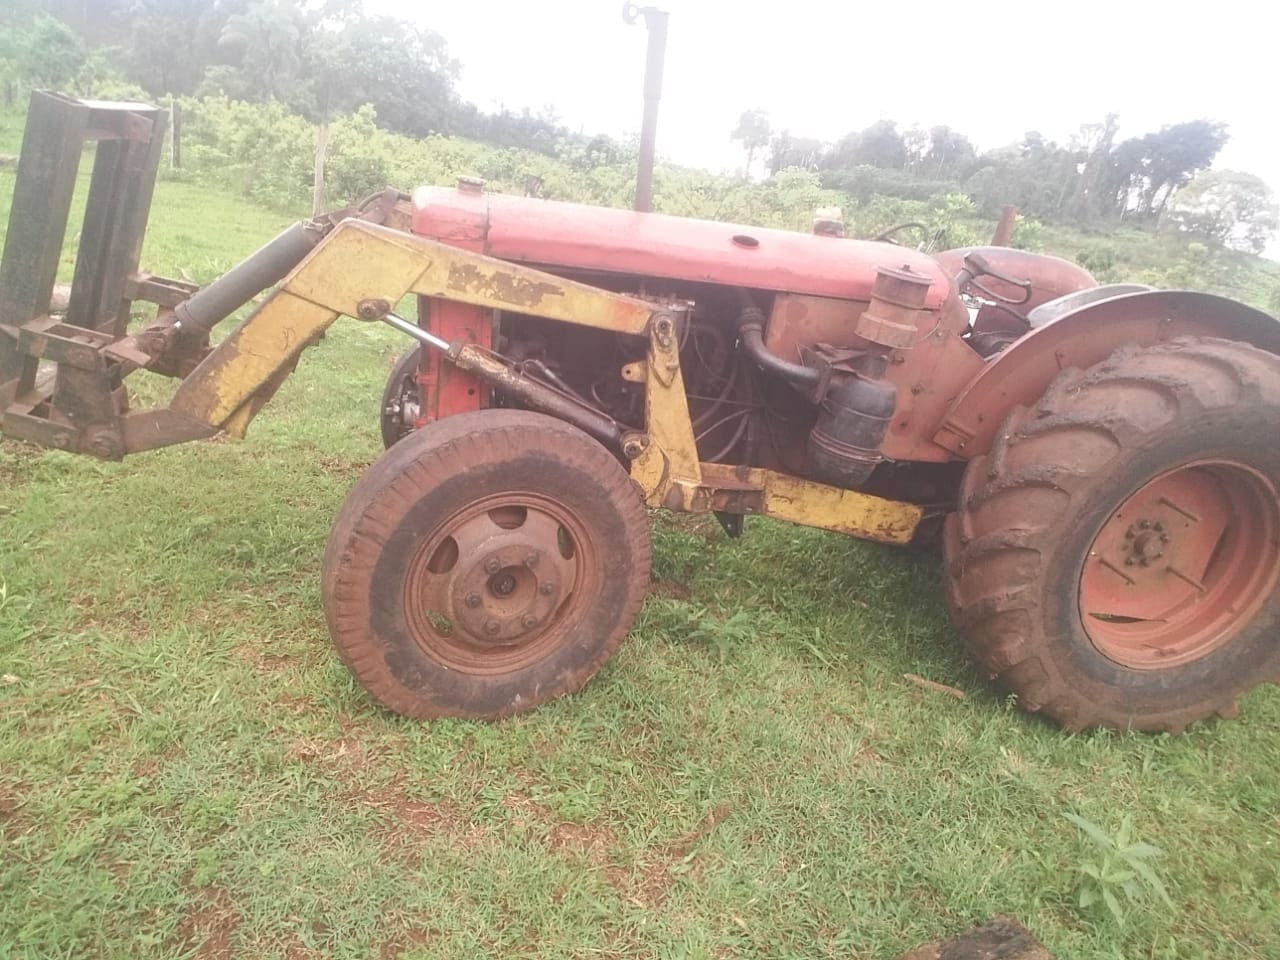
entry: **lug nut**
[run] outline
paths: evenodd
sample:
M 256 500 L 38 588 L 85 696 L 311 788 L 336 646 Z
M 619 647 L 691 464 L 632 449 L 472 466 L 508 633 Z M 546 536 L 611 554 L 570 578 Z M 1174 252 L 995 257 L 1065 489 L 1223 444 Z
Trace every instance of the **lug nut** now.
M 1131 566 L 1135 565 L 1135 557 L 1130 556 L 1125 559 L 1125 566 Z
M 530 552 L 525 557 L 523 562 L 526 567 L 531 569 L 537 566 L 539 559 L 539 555 L 535 552 Z
M 527 629 L 533 628 L 537 625 L 538 621 L 537 617 L 532 614 L 526 614 L 522 619 L 523 626 Z
M 1163 533 L 1159 536 L 1162 543 L 1169 543 L 1170 539 L 1168 534 Z
M 1151 526 L 1151 521 L 1143 519 L 1145 520 L 1140 520 L 1138 525 L 1140 529 L 1149 529 Z
M 489 635 L 495 635 L 500 632 L 501 626 L 499 622 L 491 619 L 485 623 L 484 632 Z
M 493 575 L 498 573 L 502 566 L 500 560 L 495 556 L 487 559 L 484 566 L 486 573 Z
M 543 581 L 540 586 L 540 593 L 545 596 L 551 595 L 555 589 L 555 584 L 551 581 Z
M 472 592 L 467 595 L 465 599 L 466 604 L 468 607 L 475 608 L 480 606 L 482 602 L 482 598 L 478 593 Z
M 1126 531 L 1125 536 L 1126 539 L 1131 540 L 1135 538 L 1135 533 L 1132 528 Z

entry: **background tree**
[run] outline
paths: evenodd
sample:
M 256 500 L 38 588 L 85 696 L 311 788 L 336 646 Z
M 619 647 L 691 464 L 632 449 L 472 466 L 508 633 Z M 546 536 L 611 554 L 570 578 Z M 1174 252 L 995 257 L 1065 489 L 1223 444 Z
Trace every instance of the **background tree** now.
M 1200 120 L 1163 127 L 1160 131 L 1146 135 L 1139 141 L 1144 147 L 1144 182 L 1138 211 L 1152 219 L 1158 219 L 1173 195 L 1198 172 L 1209 167 L 1229 138 L 1224 124 Z
M 830 146 L 815 138 L 795 137 L 786 129 L 771 137 L 769 145 L 768 167 L 770 175 L 775 175 L 784 169 L 795 168 L 812 172 L 820 170 Z
M 1179 193 L 1170 210 L 1169 221 L 1173 228 L 1211 246 L 1258 254 L 1262 252 L 1280 225 L 1280 210 L 1271 191 L 1259 177 L 1245 172 L 1211 170 L 1200 174 Z
M 769 144 L 771 130 L 767 113 L 759 108 L 742 112 L 730 136 L 731 140 L 741 143 L 746 154 L 746 173 L 749 178 L 756 152 Z

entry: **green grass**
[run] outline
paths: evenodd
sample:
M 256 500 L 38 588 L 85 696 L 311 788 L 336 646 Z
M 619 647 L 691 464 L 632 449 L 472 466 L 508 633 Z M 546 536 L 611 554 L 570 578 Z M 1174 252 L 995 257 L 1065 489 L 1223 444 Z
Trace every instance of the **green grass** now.
M 376 399 L 398 343 L 393 333 L 342 321 L 305 360 L 243 442 L 205 442 L 106 464 L 2 443 L 0 456 L 0 957 L 289 958 L 657 957 L 884 958 L 1004 912 L 1029 925 L 1060 958 L 1280 958 L 1280 696 L 1271 688 L 1249 696 L 1240 721 L 1204 724 L 1186 736 L 1065 735 L 1004 703 L 968 666 L 942 610 L 936 560 L 755 519 L 736 542 L 702 519 L 657 518 L 655 587 L 628 644 L 584 692 L 501 724 L 408 722 L 376 708 L 329 651 L 317 576 L 331 518 L 355 477 L 376 454 Z M 161 183 L 144 259 L 154 270 L 207 279 L 269 238 L 285 220 L 194 184 Z M 1126 902 L 1126 922 L 1077 907 L 1077 873 L 1097 849 L 1066 813 L 1116 831 L 1128 813 L 1136 836 L 1166 852 L 1151 862 L 1174 903 Z M 905 682 L 908 672 L 965 689 L 961 701 Z M 0 171 L 0 224 L 13 176 Z

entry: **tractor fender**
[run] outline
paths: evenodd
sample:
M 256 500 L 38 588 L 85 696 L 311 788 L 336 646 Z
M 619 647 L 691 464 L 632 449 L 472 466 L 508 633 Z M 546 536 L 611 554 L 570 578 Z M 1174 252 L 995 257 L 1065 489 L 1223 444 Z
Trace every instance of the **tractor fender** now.
M 1248 343 L 1280 355 L 1280 321 L 1259 310 L 1229 298 L 1192 291 L 1151 290 L 1120 295 L 1073 309 L 1019 338 L 1005 350 L 991 358 L 954 399 L 932 441 L 964 460 L 987 453 L 1004 417 L 1015 407 L 1035 404 L 1061 370 L 1073 368 L 1084 369 L 1101 362 L 1122 346 L 1148 346 L 1183 336 L 1224 338 Z

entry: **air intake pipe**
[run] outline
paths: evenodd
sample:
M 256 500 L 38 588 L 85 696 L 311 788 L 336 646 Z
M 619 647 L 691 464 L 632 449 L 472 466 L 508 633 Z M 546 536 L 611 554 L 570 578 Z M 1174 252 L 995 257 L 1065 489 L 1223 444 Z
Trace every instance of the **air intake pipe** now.
M 764 371 L 784 379 L 811 395 L 818 389 L 823 372 L 818 368 L 786 361 L 769 350 L 764 341 L 764 328 L 765 320 L 763 312 L 752 303 L 748 294 L 743 290 L 740 295 L 744 305 L 738 317 L 738 329 L 742 347 L 750 358 Z

